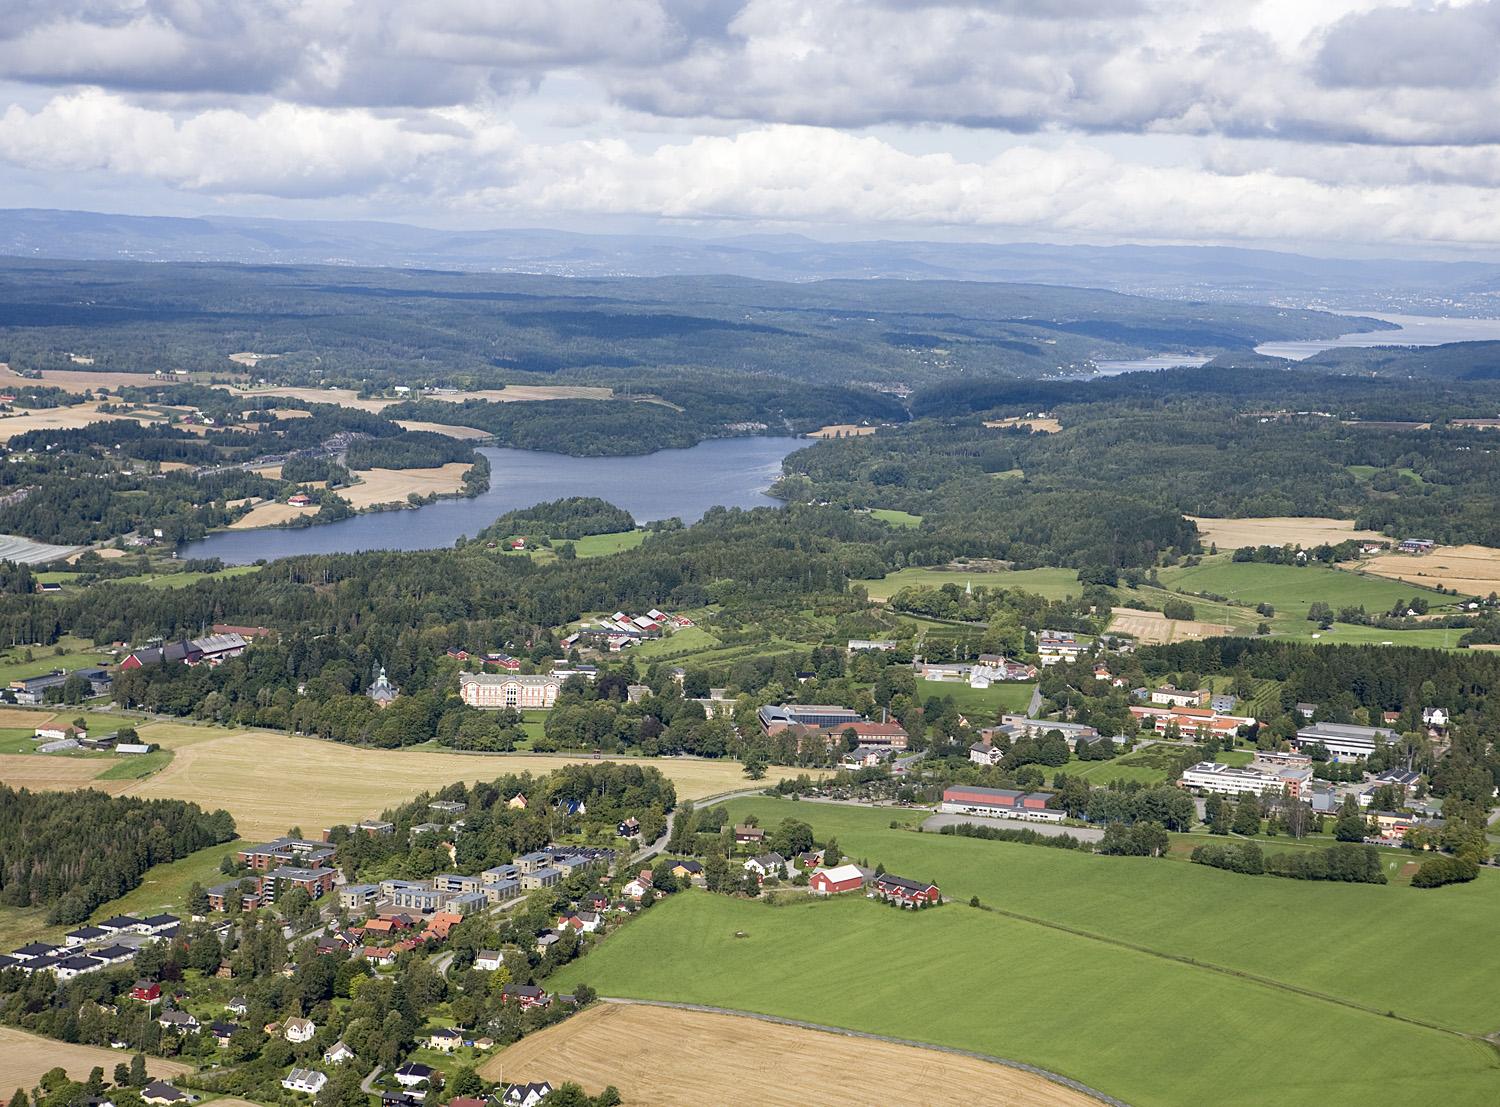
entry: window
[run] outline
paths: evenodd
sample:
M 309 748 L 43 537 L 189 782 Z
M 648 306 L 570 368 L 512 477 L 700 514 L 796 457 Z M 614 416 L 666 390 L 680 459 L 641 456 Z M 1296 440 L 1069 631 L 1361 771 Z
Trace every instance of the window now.
M 519 690 L 516 685 L 512 684 L 505 687 L 505 703 L 507 707 L 514 707 L 518 705 L 519 699 Z

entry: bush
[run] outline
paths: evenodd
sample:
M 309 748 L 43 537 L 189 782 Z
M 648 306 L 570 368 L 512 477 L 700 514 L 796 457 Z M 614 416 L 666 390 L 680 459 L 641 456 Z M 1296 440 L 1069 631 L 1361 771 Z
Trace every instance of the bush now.
M 1476 862 L 1455 857 L 1437 856 L 1424 861 L 1410 883 L 1415 888 L 1432 888 L 1454 883 L 1468 882 L 1477 878 L 1479 868 Z

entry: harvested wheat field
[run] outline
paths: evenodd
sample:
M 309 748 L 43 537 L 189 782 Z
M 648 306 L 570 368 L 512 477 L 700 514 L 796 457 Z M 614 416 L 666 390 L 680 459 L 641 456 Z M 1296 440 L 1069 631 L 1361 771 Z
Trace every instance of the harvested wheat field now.
M 825 426 L 815 431 L 809 432 L 809 437 L 824 439 L 830 439 L 874 434 L 878 428 L 867 426 L 863 426 L 851 424 L 835 424 Z
M 1230 634 L 1234 628 L 1227 624 L 1196 621 L 1167 619 L 1161 613 L 1124 607 L 1113 607 L 1113 617 L 1108 628 L 1110 632 L 1134 636 L 1143 644 L 1168 644 Z
M 1005 1104 L 1014 1107 L 1082 1107 L 1096 1102 L 1082 1093 L 1033 1074 L 972 1058 L 893 1043 L 783 1025 L 739 1016 L 642 1005 L 599 1004 L 566 1021 L 528 1037 L 485 1062 L 478 1071 L 487 1079 L 577 1081 L 594 1094 L 613 1083 L 625 1103 L 647 1107 L 697 1107 L 702 1104 L 749 1103 L 771 1107 L 826 1107 L 891 1102 L 908 1097 L 893 1094 L 893 1088 L 921 1089 L 912 1099 L 930 1107 L 967 1107 L 972 1104 Z M 789 1066 L 795 1057 L 816 1071 L 816 1079 L 793 1078 Z M 767 1064 L 767 1058 L 782 1058 L 786 1064 Z
M 984 426 L 997 429 L 1012 427 L 1026 427 L 1033 433 L 1055 433 L 1062 429 L 1060 421 L 1054 417 L 1010 417 L 1002 419 L 985 421 Z
M 100 413 L 97 401 L 68 407 L 36 409 L 9 415 L 0 415 L 0 441 L 6 441 L 15 436 L 31 431 L 76 429 L 96 422 L 119 420 L 133 420 L 129 415 Z
M 439 434 L 463 440 L 483 439 L 491 437 L 491 433 L 478 428 L 458 426 L 414 420 L 394 420 L 401 428 L 412 431 L 422 431 Z
M 1291 545 L 1312 546 L 1337 543 L 1348 540 L 1389 542 L 1389 537 L 1374 531 L 1355 529 L 1353 520 L 1315 517 L 1267 517 L 1232 519 L 1199 517 L 1188 515 L 1189 519 L 1197 524 L 1203 546 L 1215 543 L 1223 551 L 1249 546 L 1269 545 L 1274 546 Z
M 91 551 L 103 559 L 111 560 L 127 556 L 127 551 L 116 547 L 99 547 Z M 74 564 L 87 550 L 82 550 L 69 556 L 65 559 L 68 564 Z
M 420 396 L 412 399 L 428 399 L 457 403 L 472 399 L 503 403 L 563 399 L 611 399 L 614 391 L 608 387 L 555 385 L 515 385 L 500 389 L 490 389 Z M 244 396 L 295 399 L 308 402 L 330 404 L 377 413 L 401 400 L 387 398 L 360 398 L 355 390 L 334 388 L 284 387 L 246 388 L 220 385 L 235 395 Z
M 168 766 L 145 780 L 102 782 L 112 792 L 155 798 L 178 798 L 193 801 L 208 809 L 225 808 L 234 815 L 241 836 L 275 835 L 296 824 L 305 830 L 369 817 L 418 793 L 458 780 L 490 780 L 508 773 L 546 773 L 565 764 L 596 761 L 590 756 L 507 754 L 454 754 L 425 750 L 377 750 L 265 731 L 200 728 L 171 723 L 154 723 L 139 727 L 142 738 L 176 751 Z M 679 799 L 692 799 L 737 790 L 748 785 L 739 762 L 641 758 L 640 764 L 655 766 L 675 782 Z M 287 766 L 295 766 L 298 778 L 310 782 L 307 788 L 286 788 Z M 771 769 L 767 784 L 797 771 Z M 82 760 L 97 773 L 111 762 Z M 54 762 L 44 758 L 20 756 L 8 760 Z
M 0 729 L 33 729 L 51 723 L 57 716 L 53 710 L 36 710 L 19 707 L 0 706 Z
M 0 781 L 16 788 L 25 787 L 37 791 L 70 791 L 89 786 L 96 776 L 116 762 L 110 758 L 31 754 L 0 754 Z
M 316 505 L 298 506 L 283 502 L 272 501 L 258 505 L 245 515 L 230 524 L 228 529 L 248 529 L 270 526 L 285 522 L 302 515 L 314 514 L 319 510 Z
M 394 469 L 374 468 L 355 472 L 360 483 L 338 489 L 337 494 L 348 501 L 357 510 L 368 508 L 374 505 L 396 502 L 405 503 L 409 494 L 452 494 L 462 489 L 464 476 L 470 468 L 469 463 L 455 462 L 432 468 Z
M 64 1067 L 72 1079 L 87 1080 L 92 1067 L 103 1067 L 107 1079 L 115 1064 L 132 1056 L 129 1052 L 61 1042 L 0 1025 L 0 1089 L 32 1088 L 44 1073 L 55 1067 Z M 147 1070 L 153 1077 L 164 1078 L 193 1072 L 193 1065 L 147 1056 Z
M 1461 593 L 1483 597 L 1500 590 L 1500 549 L 1476 545 L 1465 545 L 1453 547 L 1440 547 L 1426 555 L 1382 554 L 1361 562 L 1360 567 L 1365 572 L 1407 582 L 1455 589 Z

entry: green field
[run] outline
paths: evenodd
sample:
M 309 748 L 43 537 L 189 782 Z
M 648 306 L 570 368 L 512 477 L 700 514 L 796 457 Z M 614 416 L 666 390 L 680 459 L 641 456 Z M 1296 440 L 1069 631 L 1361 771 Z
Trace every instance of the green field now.
M 166 767 L 175 755 L 173 750 L 163 748 L 145 754 L 125 755 L 117 755 L 121 759 L 97 776 L 95 780 L 132 780 L 143 779 Z
M 855 582 L 866 589 L 871 599 L 883 602 L 902 588 L 912 586 L 940 587 L 950 583 L 998 588 L 1017 589 L 1042 595 L 1050 599 L 1061 599 L 1082 594 L 1082 587 L 1078 581 L 1076 570 L 1047 568 L 1015 571 L 990 572 L 937 569 L 908 568 L 891 573 L 878 580 L 863 580 Z
M 1381 470 L 1377 467 L 1372 465 L 1349 465 L 1345 468 L 1353 475 L 1363 480 L 1368 480 Z M 1400 468 L 1394 471 L 1399 475 L 1413 481 L 1418 484 L 1427 484 L 1421 475 L 1411 468 Z
M 1364 576 L 1353 572 L 1321 566 L 1300 567 L 1246 562 L 1235 563 L 1223 555 L 1193 567 L 1164 569 L 1159 575 L 1164 585 L 1176 591 L 1210 593 L 1252 606 L 1263 602 L 1271 604 L 1279 615 L 1291 615 L 1305 621 L 1310 603 L 1322 601 L 1334 608 L 1363 605 L 1370 613 L 1386 612 L 1398 601 L 1422 595 L 1434 610 L 1454 605 L 1455 598 L 1430 590 L 1378 577 Z
M 127 576 L 112 579 L 113 583 L 143 584 L 149 587 L 171 589 L 188 587 L 201 581 L 234 577 L 258 572 L 261 566 L 252 565 L 230 567 L 214 572 L 183 572 Z
M 114 659 L 108 654 L 93 648 L 88 641 L 71 636 L 64 636 L 57 644 L 63 651 L 59 654 L 54 646 L 29 646 L 33 660 L 25 660 L 26 648 L 13 648 L 0 655 L 0 687 L 8 685 L 13 681 L 47 674 L 59 669 L 71 670 L 110 664 Z
M 895 509 L 877 508 L 869 510 L 870 515 L 894 526 L 913 528 L 919 527 L 922 521 L 922 516 Z
M 915 682 L 917 699 L 924 704 L 929 697 L 944 699 L 951 698 L 960 711 L 966 713 L 979 713 L 987 723 L 999 712 L 1024 713 L 1030 701 L 1035 685 L 1031 683 L 1008 683 L 992 685 L 989 689 L 973 689 L 966 683 L 919 680 Z
M 903 912 L 857 897 L 774 907 L 692 891 L 662 902 L 551 980 L 554 991 L 587 982 L 605 994 L 726 1006 L 964 1048 L 1038 1064 L 1144 1107 L 1163 1105 L 1363 1104 L 1375 1098 L 1446 1104 L 1491 1103 L 1500 1092 L 1500 1065 L 1488 1046 L 1162 957 L 956 903 L 926 913 Z M 972 861 L 993 866 L 1024 847 L 981 851 L 994 843 L 949 839 L 942 844 L 968 846 Z M 1189 866 L 1156 861 L 1157 868 L 1184 873 Z
M 602 556 L 617 553 L 637 547 L 645 540 L 648 532 L 640 529 L 630 531 L 588 536 L 573 541 L 577 557 L 584 558 Z
M 714 649 L 721 644 L 719 640 L 701 626 L 678 628 L 671 634 L 658 639 L 648 640 L 632 648 L 633 655 L 643 661 L 678 658 Z

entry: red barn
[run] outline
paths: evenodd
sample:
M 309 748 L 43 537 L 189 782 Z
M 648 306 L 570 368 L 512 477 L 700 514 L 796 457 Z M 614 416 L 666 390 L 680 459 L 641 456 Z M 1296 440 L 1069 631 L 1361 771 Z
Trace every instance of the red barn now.
M 821 895 L 831 895 L 857 890 L 863 886 L 866 880 L 864 872 L 856 865 L 850 864 L 815 872 L 809 881 L 809 887 L 813 893 Z

